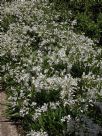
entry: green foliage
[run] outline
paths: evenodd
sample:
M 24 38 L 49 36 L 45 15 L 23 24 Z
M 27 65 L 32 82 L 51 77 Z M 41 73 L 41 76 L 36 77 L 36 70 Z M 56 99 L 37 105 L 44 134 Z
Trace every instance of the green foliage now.
M 87 1 L 81 0 L 63 0 L 59 1 L 58 0 L 54 1 L 55 3 L 55 7 L 58 8 L 62 9 L 71 10 L 72 13 L 70 18 L 72 19 L 70 20 L 77 20 L 77 23 L 74 28 L 77 33 L 79 30 L 79 33 L 84 32 L 86 36 L 88 36 L 94 40 L 98 40 L 97 44 L 101 45 L 102 43 L 102 24 L 101 26 L 102 22 L 102 1 L 100 0 L 85 0 Z M 62 11 L 63 13 L 63 10 Z
M 0 27 L 3 29 L 0 29 L 0 31 L 6 32 L 9 28 L 9 26 L 12 22 L 13 23 L 17 21 L 17 17 L 13 15 L 11 15 L 7 14 L 9 15 L 4 16 L 2 21 L 0 23 Z

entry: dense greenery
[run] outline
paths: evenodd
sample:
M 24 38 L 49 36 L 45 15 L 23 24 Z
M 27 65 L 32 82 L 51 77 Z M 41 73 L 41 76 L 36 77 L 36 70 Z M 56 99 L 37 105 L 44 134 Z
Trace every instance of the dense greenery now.
M 88 36 L 94 40 L 95 40 L 98 45 L 102 45 L 102 1 L 100 0 L 53 0 L 55 1 L 51 0 L 50 1 L 51 3 L 51 1 L 55 2 L 55 7 L 59 9 L 60 8 L 65 10 L 65 8 L 68 12 L 70 10 L 71 14 L 70 18 L 72 22 L 72 20 L 76 20 L 77 23 L 76 23 L 74 28 L 75 32 L 80 32 L 80 33 L 84 32 L 86 36 Z
M 1 68 L 0 75 L 2 82 L 8 97 L 8 115 L 12 120 L 17 121 L 21 123 L 24 130 L 26 136 L 101 136 L 102 134 L 102 49 L 96 46 L 93 40 L 89 38 L 90 37 L 99 40 L 101 36 L 100 32 L 101 30 L 101 26 L 99 27 L 95 21 L 96 26 L 100 28 L 95 34 L 87 33 L 87 31 L 92 31 L 93 27 L 91 28 L 83 27 L 88 23 L 92 24 L 87 20 L 88 16 L 84 17 L 83 21 L 76 24 L 75 19 L 82 18 L 84 13 L 88 13 L 90 5 L 87 4 L 88 1 L 81 3 L 74 1 L 66 1 L 68 7 L 66 11 L 65 6 L 65 1 L 61 4 L 46 0 L 42 1 L 38 0 L 34 1 L 12 1 L 11 3 L 7 3 L 1 4 L 0 9 L 1 15 L 0 20 L 0 38 L 1 42 L 0 47 L 0 64 Z M 85 11 L 81 11 L 79 7 L 83 4 L 85 8 L 88 6 L 88 9 L 80 8 Z M 85 36 L 82 32 L 86 32 Z M 97 13 L 101 15 L 101 12 Z M 91 15 L 90 20 L 92 21 Z M 84 21 L 85 24 L 81 23 Z M 91 5 L 95 3 L 90 3 Z M 89 37 L 86 37 L 87 34 Z

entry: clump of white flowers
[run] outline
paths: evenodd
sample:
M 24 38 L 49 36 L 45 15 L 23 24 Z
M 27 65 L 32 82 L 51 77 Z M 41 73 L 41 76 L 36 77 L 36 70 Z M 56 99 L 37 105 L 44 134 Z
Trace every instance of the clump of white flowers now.
M 64 116 L 61 120 L 61 122 L 63 122 L 68 121 L 66 122 L 70 123 L 71 117 L 70 115 L 66 115 L 68 116 Z
M 25 136 L 47 136 L 49 135 L 45 132 L 42 131 L 44 130 L 38 131 L 37 132 L 32 130 L 31 131 L 31 132 Z
M 49 136 L 46 132 L 50 131 L 51 135 L 58 135 L 57 128 L 54 132 L 53 125 L 57 126 L 59 123 L 63 123 L 67 119 L 67 128 L 71 128 L 69 130 L 65 130 L 60 124 L 62 135 L 66 134 L 71 134 L 73 127 L 70 122 L 75 125 L 79 122 L 73 122 L 72 116 L 79 117 L 83 114 L 87 116 L 91 116 L 89 105 L 92 108 L 94 108 L 96 102 L 100 102 L 102 98 L 102 49 L 95 46 L 92 40 L 87 37 L 83 35 L 79 35 L 73 32 L 69 26 L 68 21 L 59 20 L 62 16 L 60 11 L 56 11 L 53 4 L 48 1 L 30 0 L 32 1 L 15 1 L 10 3 L 6 3 L 4 7 L 3 4 L 0 9 L 1 13 L 0 22 L 1 20 L 0 28 L 1 32 L 0 35 L 1 45 L 0 43 L 1 71 L 1 79 L 5 84 L 5 88 L 8 94 L 9 108 L 10 116 L 23 120 L 22 122 L 27 126 L 28 130 L 25 130 L 31 132 L 26 136 Z M 76 20 L 71 24 L 74 25 L 77 23 Z M 102 115 L 101 111 L 99 111 L 99 117 Z M 40 131 L 41 128 L 44 131 Z M 53 128 L 53 131 L 49 130 Z M 50 121 L 51 125 L 48 124 Z

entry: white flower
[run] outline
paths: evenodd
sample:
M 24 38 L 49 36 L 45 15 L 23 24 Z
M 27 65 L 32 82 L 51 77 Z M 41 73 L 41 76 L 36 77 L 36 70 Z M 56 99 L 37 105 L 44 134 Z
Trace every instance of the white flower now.
M 71 24 L 73 26 L 77 24 L 77 20 L 73 20 Z
M 31 132 L 25 136 L 48 136 L 47 132 L 42 131 L 44 130 L 39 131 L 35 131 L 31 130 Z
M 67 123 L 70 122 L 71 118 L 71 116 L 69 115 L 65 116 L 61 119 L 61 122 L 63 122 L 67 121 Z

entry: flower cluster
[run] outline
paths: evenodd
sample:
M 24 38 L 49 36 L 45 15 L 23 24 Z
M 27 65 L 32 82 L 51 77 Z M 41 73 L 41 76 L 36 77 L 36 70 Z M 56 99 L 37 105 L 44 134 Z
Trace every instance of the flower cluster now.
M 39 131 L 36 132 L 32 130 L 29 134 L 26 135 L 29 136 L 48 136 L 48 134 L 47 133 L 42 131 L 40 132 L 41 131 L 37 132 Z

